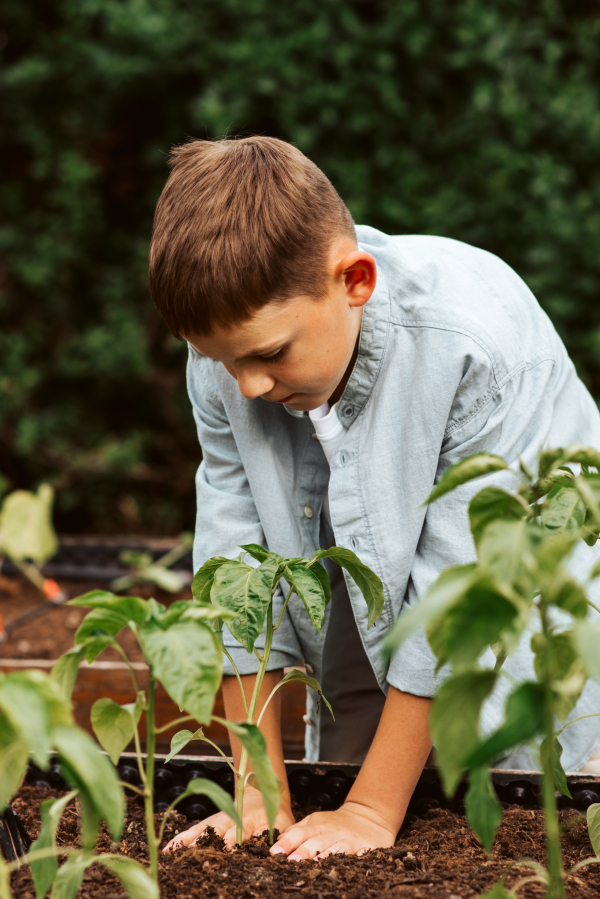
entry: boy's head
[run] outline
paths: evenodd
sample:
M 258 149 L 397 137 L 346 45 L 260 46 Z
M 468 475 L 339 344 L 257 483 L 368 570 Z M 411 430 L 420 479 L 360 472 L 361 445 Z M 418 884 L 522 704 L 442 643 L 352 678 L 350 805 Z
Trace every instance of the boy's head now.
M 360 327 L 361 306 L 369 299 L 375 284 L 375 263 L 371 256 L 358 250 L 351 215 L 325 175 L 295 147 L 274 138 L 253 137 L 238 140 L 192 141 L 174 150 L 171 156 L 172 172 L 157 205 L 150 254 L 150 285 L 154 301 L 175 336 L 187 339 L 199 352 L 221 361 L 237 380 L 244 396 L 286 402 L 298 409 L 310 409 L 330 398 L 349 366 Z

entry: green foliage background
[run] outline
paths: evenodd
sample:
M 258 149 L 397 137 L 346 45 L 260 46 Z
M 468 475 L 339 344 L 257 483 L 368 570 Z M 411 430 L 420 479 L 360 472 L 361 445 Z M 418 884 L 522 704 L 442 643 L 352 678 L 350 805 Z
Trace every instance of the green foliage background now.
M 357 220 L 393 232 L 442 234 L 470 242 L 499 254 L 525 278 L 558 327 L 587 385 L 600 397 L 600 105 L 599 101 L 600 11 L 596 3 L 579 0 L 299 0 L 289 4 L 267 0 L 4 0 L 1 10 L 0 143 L 0 468 L 15 486 L 28 486 L 49 477 L 59 489 L 57 516 L 60 529 L 174 531 L 192 524 L 193 473 L 200 456 L 184 386 L 185 347 L 170 338 L 147 297 L 146 257 L 153 207 L 166 177 L 165 153 L 188 136 L 267 133 L 293 141 L 328 173 Z

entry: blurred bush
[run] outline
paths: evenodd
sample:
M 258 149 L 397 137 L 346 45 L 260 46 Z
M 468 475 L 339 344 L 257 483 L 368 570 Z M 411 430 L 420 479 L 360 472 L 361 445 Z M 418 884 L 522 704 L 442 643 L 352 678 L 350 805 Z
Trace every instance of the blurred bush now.
M 291 140 L 318 163 L 335 183 L 357 220 L 394 232 L 430 232 L 464 240 L 498 253 L 525 278 L 562 333 L 582 376 L 596 397 L 600 396 L 600 106 L 599 102 L 600 14 L 597 3 L 575 0 L 333 0 L 125 0 L 4 0 L 1 11 L 0 134 L 0 468 L 17 488 L 51 479 L 58 492 L 58 526 L 64 530 L 132 530 L 176 533 L 193 522 L 193 472 L 200 456 L 184 388 L 185 348 L 170 337 L 147 298 L 146 253 L 154 203 L 166 178 L 165 153 L 188 136 L 265 133 Z

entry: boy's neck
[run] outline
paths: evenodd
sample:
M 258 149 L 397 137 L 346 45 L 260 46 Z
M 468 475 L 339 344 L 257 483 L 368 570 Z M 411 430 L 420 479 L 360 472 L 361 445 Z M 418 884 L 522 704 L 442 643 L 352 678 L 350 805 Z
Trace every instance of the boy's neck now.
M 346 369 L 342 378 L 328 400 L 329 405 L 330 407 L 337 403 L 341 397 L 351 375 L 358 356 L 360 336 L 360 326 L 351 359 Z

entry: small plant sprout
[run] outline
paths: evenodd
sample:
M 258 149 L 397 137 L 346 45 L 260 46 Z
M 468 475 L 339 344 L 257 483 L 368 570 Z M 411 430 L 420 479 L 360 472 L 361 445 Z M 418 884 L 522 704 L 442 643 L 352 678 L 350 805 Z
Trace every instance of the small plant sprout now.
M 42 828 L 38 838 L 29 849 L 26 860 L 30 863 L 37 899 L 43 899 L 52 884 L 52 895 L 65 899 L 73 899 L 81 884 L 86 868 L 95 861 L 103 864 L 120 878 L 125 889 L 133 899 L 140 895 L 158 899 L 158 891 L 141 865 L 133 860 L 113 855 L 95 855 L 93 851 L 101 822 L 105 821 L 114 841 L 120 839 L 124 815 L 123 793 L 114 769 L 92 739 L 74 724 L 70 703 L 53 680 L 39 670 L 0 674 L 0 808 L 4 807 L 22 783 L 30 757 L 43 771 L 49 768 L 54 754 L 72 791 L 58 800 L 46 800 L 41 806 Z M 78 798 L 81 820 L 81 850 L 70 850 L 56 844 L 56 832 L 63 812 L 69 802 Z M 20 865 L 20 859 L 7 863 L 0 854 L 0 899 L 10 899 L 10 873 Z M 58 854 L 69 856 L 59 869 Z
M 116 592 L 122 592 L 142 583 L 150 583 L 168 592 L 175 593 L 181 592 L 190 582 L 191 576 L 186 577 L 187 572 L 180 572 L 171 570 L 171 566 L 189 553 L 193 545 L 193 534 L 184 531 L 179 537 L 176 545 L 160 558 L 155 561 L 149 553 L 129 550 L 124 551 L 119 555 L 120 560 L 131 568 L 131 572 L 112 581 L 110 585 L 111 589 Z
M 520 744 L 535 742 L 539 746 L 547 844 L 547 869 L 530 862 L 536 873 L 529 878 L 544 883 L 549 899 L 565 899 L 565 879 L 560 848 L 556 790 L 570 797 L 562 765 L 560 735 L 574 722 L 562 723 L 574 708 L 590 675 L 600 680 L 600 622 L 587 620 L 590 606 L 599 611 L 567 569 L 567 560 L 581 539 L 593 546 L 600 532 L 600 453 L 581 445 L 541 452 L 536 478 L 522 462 L 515 478 L 521 481 L 512 494 L 496 486 L 486 486 L 469 503 L 470 526 L 477 552 L 477 562 L 447 568 L 420 601 L 401 615 L 386 641 L 386 652 L 392 652 L 412 634 L 424 628 L 439 667 L 450 665 L 451 673 L 438 690 L 432 708 L 430 725 L 444 788 L 452 796 L 462 775 L 469 771 L 469 791 L 465 800 L 468 820 L 489 853 L 502 814 L 489 773 L 490 764 Z M 494 733 L 482 736 L 480 729 L 481 708 L 503 675 L 503 665 L 528 627 L 533 629 L 534 678 L 513 688 L 506 701 L 505 722 Z M 426 502 L 433 501 L 477 477 L 510 468 L 501 457 L 481 453 L 461 460 L 444 473 Z M 589 810 L 590 835 L 596 854 L 600 849 L 600 815 L 597 807 Z M 499 882 L 488 895 L 497 899 L 515 895 L 520 883 L 509 890 Z M 491 648 L 496 664 L 484 665 L 481 656 Z M 596 858 L 580 862 L 572 870 L 600 860 Z M 600 575 L 599 563 L 591 572 L 592 579 Z
M 52 487 L 47 484 L 41 484 L 36 493 L 23 490 L 16 490 L 6 496 L 0 509 L 0 565 L 2 556 L 8 557 L 13 563 L 40 591 L 49 600 L 56 603 L 62 603 L 66 598 L 55 581 L 44 577 L 41 571 L 42 566 L 55 554 L 58 548 L 58 540 L 52 524 L 51 514 L 54 495 Z

